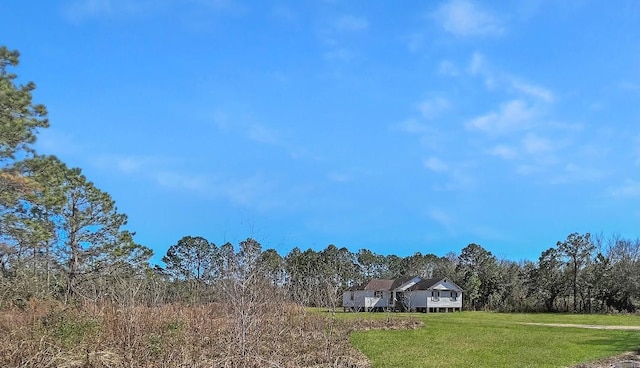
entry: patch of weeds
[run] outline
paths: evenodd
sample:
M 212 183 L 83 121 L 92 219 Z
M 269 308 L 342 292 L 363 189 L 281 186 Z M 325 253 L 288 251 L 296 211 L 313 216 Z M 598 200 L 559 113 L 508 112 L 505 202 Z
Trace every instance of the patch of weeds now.
M 185 324 L 181 321 L 172 321 L 167 324 L 166 329 L 166 330 L 170 336 L 173 336 L 178 333 L 183 329 L 184 325 Z
M 151 355 L 156 356 L 156 357 L 160 355 L 162 351 L 162 337 L 156 334 L 151 334 L 148 339 L 147 346 Z
M 100 326 L 99 322 L 94 319 L 80 316 L 72 313 L 67 310 L 61 310 L 51 309 L 45 316 L 41 317 L 41 323 L 43 331 L 50 336 L 60 344 L 63 348 L 71 348 L 77 346 L 88 338 L 95 335 L 99 332 Z
M 63 318 L 53 327 L 52 332 L 53 337 L 61 343 L 63 347 L 70 348 L 78 345 L 88 337 L 93 335 L 99 330 L 99 323 L 92 319 L 79 319 L 79 320 L 67 318 Z

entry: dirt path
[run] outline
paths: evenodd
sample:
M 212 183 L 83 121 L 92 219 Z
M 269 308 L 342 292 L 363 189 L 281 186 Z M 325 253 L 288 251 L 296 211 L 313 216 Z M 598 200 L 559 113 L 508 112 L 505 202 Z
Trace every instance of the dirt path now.
M 611 325 L 600 325 L 578 324 L 569 324 L 547 323 L 521 323 L 519 324 L 528 325 L 544 326 L 559 327 L 565 327 L 582 328 L 593 329 L 614 330 L 640 330 L 640 326 Z

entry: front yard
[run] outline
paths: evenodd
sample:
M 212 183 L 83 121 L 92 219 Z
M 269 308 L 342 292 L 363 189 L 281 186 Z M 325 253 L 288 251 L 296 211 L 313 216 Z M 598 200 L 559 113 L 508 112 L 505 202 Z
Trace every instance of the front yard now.
M 375 330 L 354 332 L 351 336 L 351 342 L 372 361 L 374 368 L 391 367 L 568 367 L 640 349 L 640 330 L 598 329 L 551 326 L 538 324 L 569 324 L 623 326 L 636 326 L 640 329 L 640 317 L 627 315 L 611 316 L 593 315 L 539 314 L 507 314 L 480 312 L 463 312 L 443 314 L 413 314 L 408 318 L 415 318 L 424 322 L 424 327 L 414 330 Z M 351 318 L 356 315 L 345 314 L 343 318 Z M 385 318 L 385 314 L 381 313 L 378 318 Z

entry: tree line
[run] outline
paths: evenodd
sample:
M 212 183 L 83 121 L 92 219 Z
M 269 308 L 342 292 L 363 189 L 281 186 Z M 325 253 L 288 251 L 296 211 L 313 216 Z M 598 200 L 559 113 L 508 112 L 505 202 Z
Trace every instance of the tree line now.
M 282 256 L 274 249 L 264 249 L 258 241 L 250 238 L 235 245 L 228 243 L 219 246 L 203 237 L 187 235 L 169 247 L 161 266 L 150 264 L 152 250 L 136 242 L 134 233 L 126 229 L 127 216 L 119 211 L 110 195 L 96 187 L 78 168 L 71 168 L 56 157 L 36 153 L 33 147 L 38 131 L 49 126 L 46 108 L 32 101 L 33 83 L 20 84 L 11 70 L 19 64 L 19 53 L 0 46 L 0 307 L 20 305 L 33 298 L 58 300 L 64 303 L 113 303 L 124 306 L 139 304 L 158 305 L 169 303 L 225 303 L 235 308 L 239 331 L 252 328 L 251 323 L 243 324 L 243 318 L 256 312 L 256 306 L 270 299 L 335 309 L 340 306 L 342 292 L 347 288 L 371 278 L 393 278 L 409 275 L 425 277 L 448 277 L 464 289 L 464 308 L 475 310 L 518 311 L 635 312 L 640 305 L 640 241 L 616 236 L 596 236 L 574 233 L 542 253 L 537 261 L 515 262 L 498 258 L 479 244 L 469 244 L 458 254 L 452 253 L 442 256 L 417 252 L 411 256 L 381 255 L 363 248 L 355 252 L 329 244 L 324 250 L 294 248 Z
M 573 312 L 635 312 L 640 305 L 640 241 L 626 239 L 619 236 L 605 237 L 574 233 L 542 253 L 537 262 L 527 261 L 516 262 L 498 258 L 479 244 L 470 244 L 463 248 L 459 255 L 452 253 L 442 256 L 417 252 L 410 256 L 381 255 L 363 248 L 355 252 L 331 244 L 322 250 L 295 248 L 282 257 L 274 248 L 261 251 L 261 245 L 251 238 L 241 243 L 241 249 L 245 249 L 247 243 L 252 244 L 256 269 L 271 286 L 282 290 L 289 300 L 305 305 L 334 308 L 339 306 L 344 289 L 373 278 L 394 278 L 417 275 L 426 278 L 449 278 L 463 288 L 464 307 L 471 310 Z M 166 267 L 155 270 L 166 282 L 165 294 L 169 300 L 191 300 L 201 302 L 215 301 L 218 294 L 217 284 L 223 280 L 229 266 L 236 264 L 233 245 L 227 243 L 219 247 L 201 237 L 186 236 L 170 247 L 163 259 Z

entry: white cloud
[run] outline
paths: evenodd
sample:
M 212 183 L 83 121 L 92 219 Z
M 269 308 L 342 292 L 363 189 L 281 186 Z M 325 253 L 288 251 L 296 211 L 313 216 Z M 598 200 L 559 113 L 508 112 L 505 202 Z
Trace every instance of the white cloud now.
M 469 63 L 469 65 L 468 69 L 470 74 L 472 75 L 476 75 L 484 73 L 486 68 L 485 63 L 485 59 L 483 55 L 477 52 L 474 52 Z
M 77 1 L 68 6 L 65 10 L 65 15 L 71 20 L 77 22 L 88 18 L 92 18 L 100 16 L 110 16 L 113 12 L 113 4 L 111 0 L 87 0 L 83 1 Z
M 250 140 L 261 143 L 277 146 L 284 146 L 286 145 L 280 137 L 278 132 L 274 129 L 265 124 L 256 122 L 252 122 L 250 118 L 233 116 L 221 111 L 217 110 L 212 113 L 211 118 L 212 121 L 217 128 L 224 131 L 229 131 L 238 133 Z
M 472 55 L 467 68 L 468 73 L 473 76 L 478 76 L 482 77 L 487 88 L 491 90 L 498 89 L 522 95 L 525 97 L 544 103 L 552 103 L 555 98 L 554 94 L 551 90 L 536 84 L 526 81 L 519 77 L 502 72 L 493 70 L 487 61 L 484 55 L 475 51 Z
M 233 204 L 263 210 L 279 206 L 283 203 L 274 198 L 274 189 L 269 180 L 260 175 L 244 178 L 238 178 L 226 177 L 223 179 L 204 174 L 196 174 L 174 171 L 176 170 L 160 170 L 153 173 L 151 178 L 154 182 L 162 187 L 172 190 L 184 192 L 208 200 L 216 200 L 221 199 L 226 200 Z
M 446 228 L 449 232 L 453 232 L 453 219 L 449 214 L 444 211 L 437 209 L 431 209 L 428 214 L 429 218 Z
M 509 146 L 503 145 L 497 145 L 488 151 L 488 153 L 492 155 L 501 157 L 501 158 L 509 160 L 517 157 L 517 150 L 514 148 Z
M 549 184 L 564 184 L 580 182 L 593 182 L 601 180 L 610 173 L 609 171 L 600 169 L 589 165 L 590 164 L 578 164 L 570 162 L 561 167 L 559 171 L 549 179 Z
M 423 161 L 424 166 L 430 170 L 434 171 L 435 172 L 444 172 L 448 170 L 448 165 L 437 157 L 431 156 Z
M 415 52 L 421 50 L 424 46 L 426 41 L 426 37 L 424 33 L 414 33 L 408 37 L 407 47 L 410 52 Z
M 294 11 L 289 8 L 283 6 L 279 6 L 274 9 L 273 8 L 272 14 L 277 18 L 282 19 L 286 21 L 291 22 L 298 20 L 298 16 Z
M 538 173 L 542 171 L 542 169 L 540 166 L 528 164 L 520 164 L 516 169 L 516 173 L 520 175 L 530 175 Z
M 276 132 L 266 126 L 261 124 L 253 123 L 246 127 L 246 133 L 248 138 L 254 141 L 262 143 L 274 145 L 279 145 L 280 141 Z
M 529 133 L 522 139 L 522 146 L 524 151 L 530 154 L 538 154 L 548 152 L 552 150 L 553 146 L 551 142 L 547 139 L 539 136 L 533 133 Z
M 343 62 L 347 62 L 352 60 L 356 58 L 356 53 L 350 49 L 345 47 L 338 47 L 340 48 L 335 48 L 325 52 L 323 56 L 325 60 L 332 62 L 335 61 Z
M 638 135 L 634 140 L 634 142 L 636 149 L 635 148 L 636 159 L 635 164 L 638 166 L 640 166 L 640 135 Z
M 114 162 L 118 170 L 125 173 L 133 173 L 138 171 L 142 168 L 146 161 L 137 158 L 131 157 L 125 157 L 123 158 L 119 158 Z
M 418 104 L 418 108 L 422 114 L 423 118 L 427 120 L 430 120 L 436 117 L 443 112 L 450 108 L 450 103 L 447 99 L 440 97 L 436 97 L 438 98 L 429 99 L 422 102 Z
M 132 0 L 76 0 L 67 6 L 64 10 L 64 15 L 71 21 L 77 23 L 90 19 L 99 18 L 125 17 L 141 15 L 148 13 L 157 11 L 161 6 L 165 5 L 166 1 Z
M 533 84 L 527 83 L 513 79 L 511 82 L 511 84 L 514 89 L 527 95 L 546 102 L 553 102 L 554 98 L 553 93 L 549 90 L 545 88 Z
M 537 113 L 535 109 L 522 100 L 513 100 L 501 105 L 499 110 L 477 117 L 466 123 L 466 128 L 470 130 L 477 130 L 492 134 L 501 134 L 528 128 L 530 124 L 530 120 L 535 117 Z
M 435 18 L 439 21 L 444 30 L 450 33 L 460 36 L 476 36 L 499 35 L 506 31 L 500 20 L 495 16 L 481 8 L 472 2 L 463 0 L 452 0 L 439 7 L 434 14 Z
M 369 23 L 366 18 L 348 15 L 346 15 L 338 18 L 335 22 L 334 26 L 336 30 L 343 31 L 363 31 L 369 29 Z
M 160 186 L 172 189 L 185 190 L 191 192 L 203 193 L 207 191 L 207 189 L 211 187 L 207 179 L 202 176 L 182 173 L 175 171 L 162 170 L 151 173 L 154 180 Z
M 610 191 L 610 195 L 617 198 L 640 198 L 640 182 L 634 180 L 628 179 L 622 184 L 618 186 L 611 189 Z
M 52 127 L 39 132 L 35 145 L 35 148 L 40 152 L 45 154 L 64 155 L 81 153 L 87 148 L 78 143 L 81 140 L 69 134 L 59 132 Z
M 404 132 L 412 134 L 419 134 L 427 133 L 431 130 L 428 125 L 420 122 L 415 119 L 408 119 L 391 127 L 394 129 L 397 129 Z
M 223 9 L 228 10 L 236 7 L 231 0 L 127 0 L 75 0 L 63 8 L 63 14 L 70 22 L 79 23 L 90 19 L 109 18 L 122 18 L 147 16 L 150 14 L 184 8 L 185 6 L 192 5 L 204 10 L 213 10 L 218 11 Z M 169 12 L 170 14 L 175 15 L 175 12 Z
M 342 183 L 348 182 L 352 180 L 352 176 L 348 174 L 335 172 L 334 172 L 327 174 L 327 178 L 331 181 L 335 182 Z
M 439 63 L 438 72 L 439 75 L 446 76 L 456 77 L 461 74 L 460 73 L 458 69 L 454 63 L 450 61 L 446 60 L 444 60 Z

